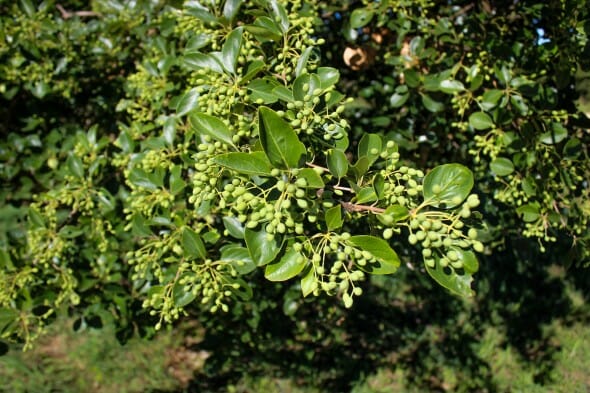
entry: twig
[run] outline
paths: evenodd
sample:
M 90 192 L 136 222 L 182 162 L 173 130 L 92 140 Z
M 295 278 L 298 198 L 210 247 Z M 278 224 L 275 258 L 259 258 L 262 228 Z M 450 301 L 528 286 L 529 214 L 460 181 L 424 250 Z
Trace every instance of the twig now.
M 56 7 L 59 11 L 63 19 L 68 19 L 75 16 L 82 17 L 97 17 L 101 16 L 101 14 L 93 11 L 77 11 L 71 12 L 64 9 L 60 4 L 56 4 Z
M 380 214 L 385 212 L 385 209 L 380 208 L 372 206 L 354 204 L 349 202 L 341 202 L 342 207 L 349 212 L 363 212 L 368 211 L 376 214 Z

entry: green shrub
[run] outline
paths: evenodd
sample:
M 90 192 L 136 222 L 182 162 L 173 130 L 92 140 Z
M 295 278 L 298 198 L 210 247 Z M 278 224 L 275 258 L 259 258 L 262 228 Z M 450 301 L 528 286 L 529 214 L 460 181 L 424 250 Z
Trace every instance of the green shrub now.
M 241 320 L 239 343 L 261 347 L 251 334 L 278 309 L 300 322 L 323 309 L 326 315 L 341 315 L 337 306 L 320 297 L 312 307 L 307 301 L 322 294 L 335 295 L 347 309 L 375 284 L 404 265 L 428 275 L 455 295 L 473 296 L 473 275 L 480 266 L 475 253 L 502 255 L 503 248 L 533 237 L 542 251 L 548 248 L 567 263 L 587 264 L 589 201 L 588 119 L 575 106 L 587 66 L 588 9 L 576 1 L 545 5 L 520 2 L 493 9 L 431 1 L 390 1 L 347 4 L 312 1 L 126 2 L 95 0 L 87 10 L 74 1 L 60 3 L 0 2 L 0 63 L 1 123 L 0 172 L 3 180 L 0 237 L 0 338 L 31 343 L 58 312 L 65 310 L 90 325 L 113 319 L 123 342 L 136 331 L 145 336 L 186 314 L 200 319 L 213 335 Z M 294 324 L 291 330 L 305 336 L 306 326 Z M 544 19 L 547 14 L 560 15 L 558 24 Z

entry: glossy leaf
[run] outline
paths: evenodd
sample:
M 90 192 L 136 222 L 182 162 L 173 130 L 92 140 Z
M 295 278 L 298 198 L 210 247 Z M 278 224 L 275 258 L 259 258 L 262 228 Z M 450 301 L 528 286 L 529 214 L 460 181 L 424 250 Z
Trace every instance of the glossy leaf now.
M 231 32 L 227 37 L 223 45 L 222 50 L 222 56 L 223 62 L 222 64 L 227 71 L 231 73 L 235 73 L 236 69 L 237 62 L 242 42 L 243 28 L 239 27 Z
M 439 87 L 440 91 L 441 91 L 448 94 L 455 94 L 464 90 L 465 90 L 465 88 L 462 82 L 456 80 L 450 79 L 445 79 L 440 82 Z
M 315 270 L 311 267 L 310 267 L 307 272 L 301 280 L 300 283 L 302 294 L 305 297 L 313 293 L 314 289 L 317 287 L 315 274 Z
M 232 137 L 233 135 L 229 128 L 224 122 L 217 118 L 201 112 L 190 114 L 189 119 L 190 123 L 195 130 L 200 133 L 211 137 L 216 140 L 232 146 L 234 145 Z
M 183 64 L 191 70 L 199 70 L 203 69 L 208 70 L 222 74 L 224 73 L 223 67 L 220 61 L 214 56 L 208 54 L 204 54 L 199 52 L 192 52 L 185 55 L 183 59 Z
M 490 163 L 490 168 L 496 175 L 501 176 L 506 176 L 514 172 L 514 166 L 511 160 L 503 157 L 498 157 Z
M 552 129 L 540 135 L 539 138 L 540 142 L 550 145 L 559 143 L 567 138 L 568 132 L 566 128 L 562 124 L 555 122 L 551 123 L 551 128 Z
M 456 273 L 451 267 L 443 268 L 440 264 L 440 258 L 436 253 L 432 255 L 435 261 L 435 267 L 432 268 L 425 264 L 426 270 L 431 277 L 442 286 L 454 294 L 465 297 L 470 297 L 474 296 L 474 292 L 471 288 L 471 284 L 473 281 L 473 276 L 465 270 L 460 274 Z
M 444 104 L 434 100 L 430 96 L 423 94 L 421 97 L 422 103 L 427 110 L 434 113 L 442 111 L 444 108 Z
M 337 178 L 341 178 L 345 176 L 348 170 L 348 161 L 345 154 L 339 150 L 333 149 L 328 151 L 327 158 L 327 165 L 329 170 L 331 174 Z
M 425 176 L 423 183 L 423 193 L 425 200 L 433 201 L 435 207 L 451 208 L 461 204 L 470 193 L 474 183 L 473 175 L 469 169 L 462 165 L 458 164 L 444 164 L 435 168 Z
M 258 112 L 259 118 L 259 127 L 260 139 L 262 147 L 271 164 L 275 167 L 280 168 L 297 168 L 300 160 L 306 152 L 305 146 L 299 140 L 291 125 L 284 120 L 272 110 L 266 107 L 260 107 Z
M 199 95 L 196 88 L 193 88 L 182 95 L 182 96 L 177 103 L 176 108 L 177 116 L 183 116 L 197 108 Z
M 195 259 L 201 259 L 205 258 L 207 254 L 205 246 L 202 240 L 198 234 L 193 230 L 191 228 L 185 227 L 182 232 L 182 245 L 184 252 L 184 256 L 188 258 Z
M 479 130 L 485 130 L 490 128 L 494 126 L 494 122 L 492 120 L 489 115 L 484 112 L 474 112 L 469 117 L 469 123 L 474 129 Z
M 229 261 L 235 269 L 240 275 L 244 275 L 254 271 L 257 267 L 253 261 L 249 253 L 247 248 L 235 244 L 231 244 L 226 246 L 221 249 L 221 255 L 220 260 Z
M 335 85 L 338 81 L 340 77 L 340 73 L 336 68 L 328 67 L 319 67 L 316 71 L 319 78 L 320 82 L 321 89 L 325 90 Z
M 274 263 L 267 265 L 265 269 L 265 278 L 271 281 L 285 281 L 296 276 L 304 269 L 307 264 L 305 258 L 297 251 L 292 248 L 291 247 L 283 256 L 280 260 Z
M 389 245 L 385 240 L 369 235 L 356 235 L 358 236 L 353 236 L 347 241 L 352 245 L 364 251 L 367 251 L 377 259 L 379 263 L 375 264 L 368 264 L 362 267 L 362 269 L 372 274 L 390 274 L 395 272 L 400 265 L 400 260 L 397 254 Z
M 376 161 L 379 157 L 382 151 L 382 140 L 380 136 L 376 134 L 365 133 L 361 138 L 358 145 L 358 157 L 367 157 L 369 166 Z
M 325 185 L 321 176 L 314 170 L 310 168 L 303 168 L 305 169 L 300 169 L 297 178 L 301 178 L 306 180 L 307 186 L 309 188 L 322 189 Z
M 363 27 L 369 23 L 372 19 L 374 15 L 374 12 L 365 8 L 358 8 L 353 11 L 350 16 L 350 24 L 351 28 L 356 29 Z
M 343 223 L 342 214 L 340 204 L 329 209 L 325 213 L 325 219 L 328 231 L 333 231 L 341 227 Z
M 196 296 L 197 295 L 192 292 L 191 288 L 177 282 L 173 285 L 173 297 L 174 305 L 180 308 L 184 307 L 190 303 L 195 300 Z
M 233 152 L 216 156 L 212 159 L 214 163 L 234 171 L 248 175 L 270 176 L 272 167 L 264 152 L 254 152 L 250 153 L 238 152 Z
M 538 204 L 532 203 L 531 203 L 521 206 L 516 209 L 517 213 L 523 217 L 523 221 L 528 222 L 533 222 L 538 220 L 541 214 L 540 215 L 540 210 Z
M 272 240 L 268 240 L 268 235 L 265 230 L 256 231 L 246 228 L 244 234 L 244 236 L 249 253 L 254 263 L 258 266 L 263 266 L 273 261 L 280 251 L 280 247 L 277 243 L 276 239 Z
M 228 231 L 229 235 L 235 238 L 240 239 L 244 239 L 244 228 L 241 222 L 235 217 L 231 217 L 227 216 L 222 218 L 223 224 L 226 230 Z

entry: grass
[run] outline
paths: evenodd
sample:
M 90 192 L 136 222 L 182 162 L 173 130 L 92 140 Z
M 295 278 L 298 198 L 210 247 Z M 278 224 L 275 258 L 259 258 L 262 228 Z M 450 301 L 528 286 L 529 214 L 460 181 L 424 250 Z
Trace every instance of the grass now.
M 157 391 L 171 391 L 180 389 L 192 378 L 194 370 L 202 366 L 206 355 L 189 351 L 182 345 L 182 339 L 171 332 L 165 332 L 152 341 L 133 339 L 124 346 L 120 345 L 115 338 L 113 329 L 108 327 L 98 330 L 87 329 L 78 333 L 73 332 L 68 321 L 62 321 L 52 328 L 51 333 L 39 341 L 33 350 L 25 352 L 13 348 L 7 355 L 0 357 L 0 392 L 32 392 L 36 393 L 53 392 L 68 392 L 123 393 Z
M 450 332 L 436 325 L 426 325 L 422 336 L 416 336 L 416 344 L 389 350 L 377 366 L 353 380 L 352 393 L 380 393 L 393 392 L 408 393 L 428 391 L 443 392 L 538 392 L 573 393 L 590 391 L 590 311 L 584 292 L 566 283 L 565 291 L 571 305 L 566 315 L 550 319 L 545 323 L 539 336 L 523 345 L 509 339 L 509 326 L 503 322 L 487 324 L 481 331 L 458 336 L 460 340 L 472 336 L 477 338 L 463 346 L 455 346 L 471 353 L 472 357 L 456 358 L 464 355 L 436 347 L 447 345 Z M 70 321 L 62 321 L 53 327 L 49 334 L 38 342 L 33 350 L 25 352 L 14 349 L 0 359 L 0 392 L 65 392 L 90 392 L 94 393 L 127 392 L 174 392 L 211 391 L 233 393 L 279 392 L 284 393 L 317 393 L 325 391 L 325 387 L 314 386 L 313 373 L 303 376 L 261 374 L 254 376 L 246 374 L 235 380 L 224 380 L 214 388 L 191 388 L 191 383 L 200 378 L 206 378 L 203 365 L 210 353 L 195 349 L 204 332 L 186 325 L 179 329 L 163 332 L 151 341 L 132 339 L 123 347 L 115 340 L 113 329 L 107 326 L 100 330 L 87 329 L 77 333 L 73 332 Z M 550 279 L 562 279 L 565 273 L 559 269 L 550 272 Z M 247 372 L 252 365 L 253 358 L 241 365 Z M 298 367 L 314 367 L 310 363 Z M 518 313 L 522 311 L 516 308 L 511 312 Z

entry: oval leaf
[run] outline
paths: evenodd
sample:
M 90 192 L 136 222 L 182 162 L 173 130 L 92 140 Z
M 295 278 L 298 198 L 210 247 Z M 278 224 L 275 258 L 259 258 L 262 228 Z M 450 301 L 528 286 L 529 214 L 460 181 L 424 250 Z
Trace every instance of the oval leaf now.
M 185 227 L 182 234 L 182 244 L 184 251 L 184 256 L 188 258 L 204 258 L 206 255 L 206 249 L 204 244 L 201 238 L 196 232 L 189 228 Z
M 491 128 L 494 124 L 490 116 L 484 112 L 476 112 L 471 114 L 469 118 L 469 123 L 474 129 L 479 130 L 485 130 Z
M 216 140 L 227 144 L 233 146 L 232 133 L 228 127 L 219 119 L 201 112 L 190 115 L 189 120 L 192 127 L 200 133 L 211 137 Z
M 438 207 L 451 208 L 457 206 L 469 195 L 474 183 L 472 172 L 465 166 L 458 164 L 444 164 L 435 168 L 425 176 L 423 184 L 423 191 L 424 199 L 436 202 L 432 205 Z
M 303 270 L 306 265 L 306 259 L 298 252 L 292 248 L 286 252 L 284 256 L 277 262 L 266 266 L 265 273 L 265 278 L 271 281 L 284 281 L 296 276 Z
M 220 155 L 213 158 L 213 162 L 217 164 L 240 173 L 249 175 L 270 176 L 270 174 L 272 167 L 266 156 L 263 152 L 254 152 L 250 153 L 240 152 L 233 152 Z
M 262 147 L 269 160 L 273 166 L 281 168 L 296 168 L 301 158 L 306 152 L 305 146 L 299 140 L 291 125 L 285 121 L 275 112 L 269 108 L 265 107 L 259 107 L 259 130 Z
M 266 231 L 262 230 L 260 231 L 256 231 L 246 228 L 244 234 L 244 236 L 248 250 L 252 259 L 257 266 L 263 266 L 274 260 L 280 251 L 280 248 L 275 240 L 268 240 Z
M 365 235 L 359 235 L 357 236 L 352 236 L 348 242 L 352 245 L 364 251 L 368 251 L 370 253 L 378 260 L 379 264 L 369 264 L 362 267 L 363 270 L 372 274 L 390 274 L 396 271 L 400 264 L 400 259 L 396 253 L 385 240 L 373 236 Z
M 496 175 L 501 176 L 506 176 L 512 173 L 515 169 L 513 164 L 511 160 L 502 157 L 498 157 L 490 163 L 490 168 Z
M 459 81 L 450 79 L 446 79 L 441 81 L 439 87 L 440 91 L 441 91 L 448 94 L 454 94 L 459 92 L 465 90 L 464 85 Z
M 198 104 L 198 100 L 199 94 L 195 87 L 184 94 L 179 100 L 176 106 L 177 115 L 182 116 L 188 113 L 196 108 Z
M 338 178 L 341 178 L 345 176 L 348 170 L 348 161 L 343 151 L 333 149 L 328 151 L 327 158 L 327 165 L 329 170 L 331 174 Z
M 473 276 L 468 273 L 466 269 L 464 270 L 464 274 L 457 274 L 451 267 L 444 268 L 439 264 L 439 255 L 435 254 L 433 256 L 435 260 L 435 267 L 432 268 L 425 264 L 427 272 L 435 281 L 456 295 L 467 297 L 471 297 L 475 294 L 471 288 L 471 284 L 473 281 Z

